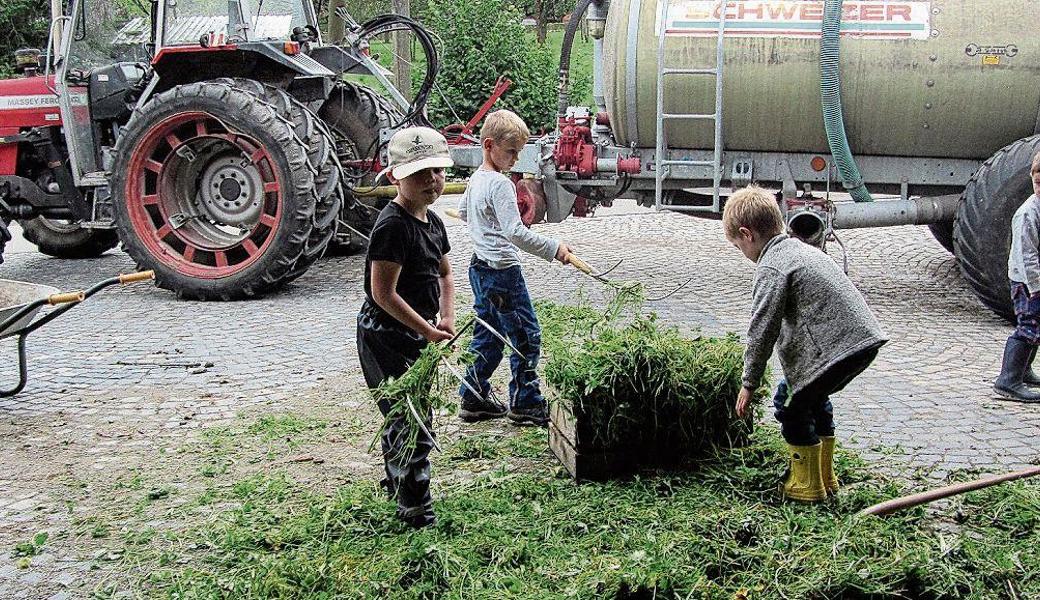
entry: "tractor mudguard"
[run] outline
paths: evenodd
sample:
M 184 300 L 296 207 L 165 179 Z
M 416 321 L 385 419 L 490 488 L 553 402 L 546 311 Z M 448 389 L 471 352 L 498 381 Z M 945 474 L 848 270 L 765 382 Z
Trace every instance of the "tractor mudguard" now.
M 161 89 L 222 77 L 240 77 L 270 82 L 288 79 L 288 91 L 299 100 L 307 102 L 326 98 L 331 90 L 335 73 L 306 54 L 285 54 L 286 42 L 237 42 L 232 44 L 208 47 L 199 46 L 162 48 L 152 61 L 152 66 L 161 78 Z
M 348 48 L 337 46 L 324 46 L 311 50 L 310 57 L 322 65 L 336 73 L 358 73 L 367 74 L 367 69 L 358 57 Z

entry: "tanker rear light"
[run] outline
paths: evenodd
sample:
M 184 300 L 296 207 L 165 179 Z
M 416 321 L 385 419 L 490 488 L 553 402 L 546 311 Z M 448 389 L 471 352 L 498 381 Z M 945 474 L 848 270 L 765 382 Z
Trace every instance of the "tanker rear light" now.
M 822 172 L 826 170 L 828 165 L 827 160 L 820 156 L 814 156 L 810 162 L 810 166 L 814 172 Z
M 284 54 L 292 56 L 299 54 L 301 50 L 301 46 L 299 42 L 291 41 L 286 41 L 283 45 L 283 50 Z

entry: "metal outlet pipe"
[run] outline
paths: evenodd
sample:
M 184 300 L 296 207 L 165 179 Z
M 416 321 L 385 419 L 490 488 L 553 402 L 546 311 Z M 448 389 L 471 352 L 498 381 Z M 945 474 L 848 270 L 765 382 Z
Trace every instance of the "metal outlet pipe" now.
M 878 201 L 870 203 L 839 203 L 834 205 L 833 228 L 838 229 L 849 229 L 871 227 L 881 227 L 912 224 L 918 225 L 949 221 L 955 219 L 960 196 L 955 195 L 934 197 L 914 198 L 907 200 Z

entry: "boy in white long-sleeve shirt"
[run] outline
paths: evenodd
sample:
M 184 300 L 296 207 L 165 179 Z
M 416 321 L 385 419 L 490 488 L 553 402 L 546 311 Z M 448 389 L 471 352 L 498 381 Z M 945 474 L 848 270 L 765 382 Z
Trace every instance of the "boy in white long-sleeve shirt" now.
M 530 134 L 522 119 L 507 109 L 490 113 L 481 131 L 483 162 L 471 177 L 466 191 L 459 204 L 460 217 L 467 222 L 474 249 L 469 275 L 474 297 L 474 310 L 479 317 L 508 338 L 522 356 L 513 353 L 510 359 L 511 373 L 508 409 L 492 397 L 489 379 L 503 358 L 504 344 L 482 325 L 476 326 L 470 348 L 475 358 L 466 375 L 467 383 L 481 395 L 476 397 L 465 385 L 460 387 L 461 402 L 459 417 L 466 421 L 475 421 L 506 416 L 514 423 L 544 425 L 549 421 L 546 403 L 541 393 L 536 369 L 540 352 L 541 332 L 521 269 L 520 250 L 550 261 L 555 259 L 568 264 L 570 251 L 566 244 L 527 229 L 521 221 L 514 184 L 503 174 L 513 167 Z
M 1033 157 L 1030 173 L 1034 192 L 1014 214 L 1012 222 L 1012 243 L 1009 255 L 1009 277 L 1016 321 L 1016 329 L 1007 340 L 1003 357 L 1001 373 L 994 385 L 994 393 L 1001 398 L 1024 402 L 1040 402 L 1040 392 L 1028 386 L 1040 384 L 1040 377 L 1031 369 L 1040 339 L 1040 152 Z

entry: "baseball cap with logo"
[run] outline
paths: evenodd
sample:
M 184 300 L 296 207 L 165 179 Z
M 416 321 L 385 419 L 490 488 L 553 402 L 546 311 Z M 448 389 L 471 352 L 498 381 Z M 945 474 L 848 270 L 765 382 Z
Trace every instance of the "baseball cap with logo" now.
M 388 146 L 388 153 L 389 165 L 380 173 L 380 177 L 389 172 L 397 179 L 402 179 L 424 169 L 431 168 L 445 168 L 453 166 L 454 162 L 451 158 L 446 139 L 438 131 L 425 127 L 410 127 L 398 131 L 392 137 Z

